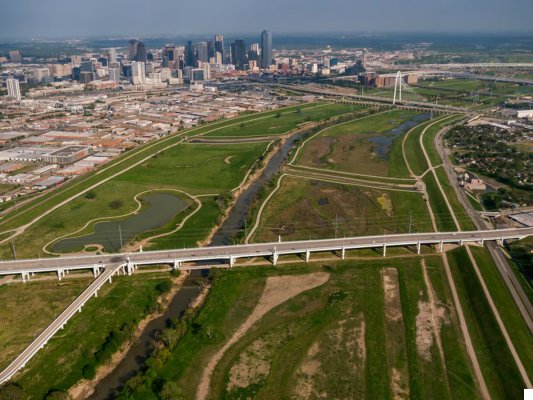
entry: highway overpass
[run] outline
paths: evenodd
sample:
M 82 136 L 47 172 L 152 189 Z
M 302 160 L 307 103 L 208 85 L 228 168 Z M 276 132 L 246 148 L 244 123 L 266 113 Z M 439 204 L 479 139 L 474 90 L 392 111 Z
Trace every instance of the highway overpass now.
M 388 247 L 401 246 L 416 246 L 418 254 L 422 245 L 438 245 L 441 252 L 444 243 L 455 243 L 461 245 L 466 242 L 476 242 L 483 245 L 484 241 L 518 239 L 533 235 L 533 228 L 459 232 L 401 234 L 300 241 L 293 241 L 212 247 L 140 252 L 92 256 L 71 256 L 56 258 L 36 259 L 0 262 L 0 275 L 21 274 L 25 280 L 39 272 L 57 272 L 59 279 L 71 270 L 80 269 L 92 269 L 96 278 L 90 286 L 17 357 L 0 375 L 0 384 L 8 380 L 30 360 L 68 321 L 77 312 L 81 312 L 82 308 L 92 295 L 97 296 L 98 291 L 105 282 L 111 282 L 113 275 L 121 273 L 131 275 L 138 266 L 156 264 L 169 264 L 174 267 L 185 270 L 216 267 L 233 268 L 237 259 L 262 256 L 271 257 L 272 263 L 276 264 L 280 255 L 295 254 L 304 254 L 308 262 L 312 252 L 339 252 L 340 257 L 344 259 L 346 250 L 369 248 L 382 248 L 384 257 Z M 207 261 L 228 261 L 224 264 L 198 266 L 186 264 Z

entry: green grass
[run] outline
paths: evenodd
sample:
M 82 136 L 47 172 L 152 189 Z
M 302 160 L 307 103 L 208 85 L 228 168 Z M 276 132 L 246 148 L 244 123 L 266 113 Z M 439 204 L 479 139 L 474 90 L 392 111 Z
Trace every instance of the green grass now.
M 256 159 L 260 157 L 267 147 L 268 142 L 258 142 L 256 143 L 215 144 L 188 144 L 171 148 L 161 155 L 148 161 L 144 164 L 136 167 L 114 179 L 114 181 L 159 184 L 178 188 L 193 195 L 204 194 L 216 194 L 236 188 L 241 182 L 247 172 L 252 166 Z M 231 157 L 226 164 L 226 157 Z
M 417 127 L 411 131 L 405 140 L 404 146 L 406 157 L 408 161 L 410 167 L 414 174 L 418 176 L 422 175 L 429 167 L 420 144 L 420 136 L 425 128 L 429 125 L 435 122 L 435 120 L 431 121 L 427 121 Z M 438 119 L 442 119 L 442 117 Z
M 88 286 L 92 278 L 69 279 L 59 282 L 57 279 L 53 281 L 32 281 L 22 284 L 20 279 L 17 283 L 3 284 L 0 288 L 0 301 L 2 305 L 0 312 L 0 370 L 6 368 L 11 361 L 11 356 L 15 357 L 34 340 L 34 335 L 39 333 L 47 326 Z
M 447 377 L 449 384 L 452 398 L 465 400 L 478 398 L 477 391 L 472 372 L 471 371 L 466 349 L 457 314 L 455 313 L 452 304 L 452 294 L 447 280 L 443 262 L 441 257 L 425 257 L 426 269 L 431 285 L 434 291 L 435 299 L 439 305 L 446 309 L 445 315 L 450 320 L 442 322 L 440 333 L 441 341 L 443 349 L 447 373 Z
M 60 330 L 49 342 L 47 346 L 39 352 L 15 378 L 16 382 L 22 386 L 26 397 L 43 398 L 49 389 L 67 390 L 82 378 L 82 369 L 88 362 L 90 355 L 95 350 L 101 348 L 106 338 L 111 331 L 119 329 L 122 325 L 140 319 L 151 300 L 151 296 L 155 296 L 157 292 L 155 288 L 159 283 L 168 278 L 168 273 L 160 274 L 155 273 L 148 276 L 144 274 L 127 277 L 114 277 L 112 285 L 107 283 L 100 289 L 98 298 L 91 298 L 83 308 L 82 313 L 76 313 L 66 325 L 64 330 Z
M 279 110 L 284 114 L 280 118 L 275 115 L 264 118 L 258 118 L 253 121 L 245 122 L 243 126 L 234 126 L 221 129 L 215 130 L 204 136 L 209 137 L 240 137 L 280 135 L 297 128 L 302 124 L 322 120 L 351 112 L 351 106 L 344 104 L 331 104 L 318 106 L 314 103 L 300 105 L 301 114 L 296 113 L 296 111 L 287 112 L 283 113 L 283 110 Z M 355 105 L 353 111 L 364 109 L 366 107 Z
M 489 252 L 486 248 L 478 248 L 472 247 L 471 251 L 479 268 L 493 300 L 503 321 L 514 347 L 518 350 L 518 354 L 530 379 L 533 379 L 533 337 L 524 321 L 520 312 L 499 272 Z
M 484 210 L 483 206 L 470 195 L 467 192 L 467 195 L 466 195 L 470 202 L 474 210 L 479 211 L 484 211 Z
M 468 328 L 483 375 L 492 397 L 496 399 L 517 399 L 523 396 L 524 383 L 484 293 L 480 282 L 476 274 L 473 266 L 464 247 L 460 247 L 447 253 L 449 262 L 467 323 Z
M 230 347 L 215 369 L 211 382 L 212 398 L 249 398 L 268 399 L 293 397 L 302 378 L 299 367 L 311 359 L 320 360 L 320 369 L 328 373 L 314 375 L 311 381 L 318 393 L 326 393 L 333 398 L 392 398 L 390 375 L 392 366 L 387 363 L 387 337 L 385 333 L 384 296 L 380 269 L 393 266 L 399 269 L 401 276 L 400 286 L 402 307 L 407 328 L 409 371 L 411 375 L 411 398 L 450 398 L 444 366 L 434 342 L 432 354 L 436 356 L 432 362 L 423 361 L 418 355 L 415 341 L 418 301 L 427 299 L 426 289 L 419 262 L 407 259 L 358 261 L 357 266 L 350 260 L 330 262 L 286 264 L 281 267 L 250 266 L 225 272 L 215 285 L 204 306 L 166 362 L 154 382 L 177 381 L 187 398 L 194 398 L 203 369 L 211 358 L 236 331 L 252 312 L 260 298 L 267 276 L 296 275 L 327 270 L 331 275 L 329 281 L 322 286 L 303 292 L 265 314 L 237 343 Z M 365 368 L 346 366 L 349 351 L 333 351 L 336 337 L 342 338 L 338 345 L 345 347 L 352 328 L 358 326 L 363 319 L 365 324 Z M 265 376 L 259 376 L 252 384 L 226 391 L 232 369 L 246 357 L 252 356 L 249 371 L 254 374 L 254 363 L 263 360 L 270 364 Z M 454 326 L 450 334 L 448 354 L 454 353 L 454 373 L 468 385 L 472 382 L 461 346 L 452 342 L 459 328 Z M 157 399 L 159 385 L 155 384 L 147 390 L 135 392 L 134 397 L 140 400 Z M 201 333 L 204 326 L 209 324 L 213 331 L 211 338 Z M 310 357 L 309 348 L 318 342 L 318 352 Z M 462 393 L 456 381 L 451 387 L 454 394 Z
M 471 231 L 476 229 L 476 227 L 472 221 L 461 203 L 457 197 L 455 192 L 450 183 L 447 175 L 443 168 L 436 169 L 437 176 L 447 198 L 458 221 L 460 226 L 461 230 Z
M 424 176 L 423 180 L 426 185 L 426 187 L 429 199 L 429 204 L 434 214 L 438 230 L 441 231 L 456 231 L 457 228 L 444 198 L 432 173 L 429 173 Z

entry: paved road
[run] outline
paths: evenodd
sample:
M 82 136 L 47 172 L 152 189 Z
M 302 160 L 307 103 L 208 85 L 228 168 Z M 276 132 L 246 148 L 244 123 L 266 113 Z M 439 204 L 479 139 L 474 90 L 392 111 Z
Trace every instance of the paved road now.
M 488 248 L 497 267 L 523 318 L 531 333 L 533 334 L 533 307 L 516 276 L 497 245 L 493 243 L 489 243 Z M 483 230 L 488 230 L 487 226 L 478 212 L 474 210 L 470 203 L 465 192 L 458 187 L 457 180 L 453 167 L 442 145 L 442 137 L 446 131 L 445 128 L 435 136 L 435 144 L 444 163 L 444 168 L 460 202 L 478 229 Z
M 431 233 L 422 233 L 387 235 L 304 241 L 282 242 L 185 249 L 92 256 L 77 256 L 0 262 L 0 275 L 35 272 L 53 271 L 57 270 L 88 269 L 98 266 L 125 263 L 128 256 L 133 264 L 144 264 L 180 261 L 195 261 L 225 259 L 232 257 L 242 257 L 282 254 L 304 253 L 308 250 L 313 252 L 340 249 L 344 247 L 348 249 L 414 244 L 418 242 L 422 244 L 432 244 L 466 241 L 496 240 L 502 237 L 507 238 L 517 238 L 533 235 L 533 228 L 512 229 L 465 232 Z
M 62 327 L 76 312 L 81 311 L 81 308 L 85 303 L 105 282 L 109 280 L 116 270 L 119 265 L 110 265 L 69 307 L 42 332 L 5 370 L 0 373 L 0 384 L 5 381 L 10 379 L 19 369 L 24 367 L 29 360 L 37 353 L 39 349 L 46 345 L 49 339 L 53 337 L 56 332 L 62 328 Z

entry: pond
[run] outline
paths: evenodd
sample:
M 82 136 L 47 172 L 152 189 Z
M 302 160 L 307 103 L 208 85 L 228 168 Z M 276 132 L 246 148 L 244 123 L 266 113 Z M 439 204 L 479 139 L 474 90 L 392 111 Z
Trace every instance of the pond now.
M 121 249 L 121 239 L 123 244 L 129 239 L 139 233 L 155 229 L 169 222 L 173 217 L 187 206 L 187 202 L 172 194 L 164 193 L 158 193 L 147 196 L 145 200 L 149 205 L 148 208 L 122 221 L 100 222 L 94 225 L 94 234 L 60 240 L 52 246 L 52 251 L 67 251 L 76 249 L 91 244 L 95 244 L 102 245 L 106 251 L 117 252 Z
M 373 150 L 377 155 L 378 157 L 383 159 L 387 157 L 388 150 L 391 145 L 393 140 L 401 136 L 424 121 L 430 118 L 430 114 L 425 114 L 421 115 L 417 115 L 411 120 L 406 121 L 391 130 L 384 133 L 387 135 L 372 137 L 366 140 L 374 145 Z

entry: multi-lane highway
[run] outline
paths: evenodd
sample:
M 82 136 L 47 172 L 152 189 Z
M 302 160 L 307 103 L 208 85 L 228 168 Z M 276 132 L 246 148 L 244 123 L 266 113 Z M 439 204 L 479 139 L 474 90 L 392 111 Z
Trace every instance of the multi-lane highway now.
M 385 251 L 388 246 L 406 246 L 430 244 L 473 242 L 481 242 L 487 240 L 493 240 L 521 238 L 533 235 L 533 228 L 521 228 L 519 229 L 491 230 L 467 232 L 427 233 L 403 234 L 316 240 L 266 243 L 213 247 L 180 249 L 160 251 L 153 251 L 93 256 L 79 256 L 11 261 L 0 262 L 0 275 L 21 274 L 28 280 L 33 273 L 42 272 L 57 271 L 59 276 L 72 269 L 93 269 L 95 273 L 104 265 L 112 265 L 122 263 L 128 263 L 132 265 L 162 264 L 163 263 L 174 264 L 179 267 L 180 263 L 215 260 L 228 260 L 232 266 L 236 259 L 254 256 L 272 256 L 274 263 L 279 255 L 355 249 L 383 247 Z

